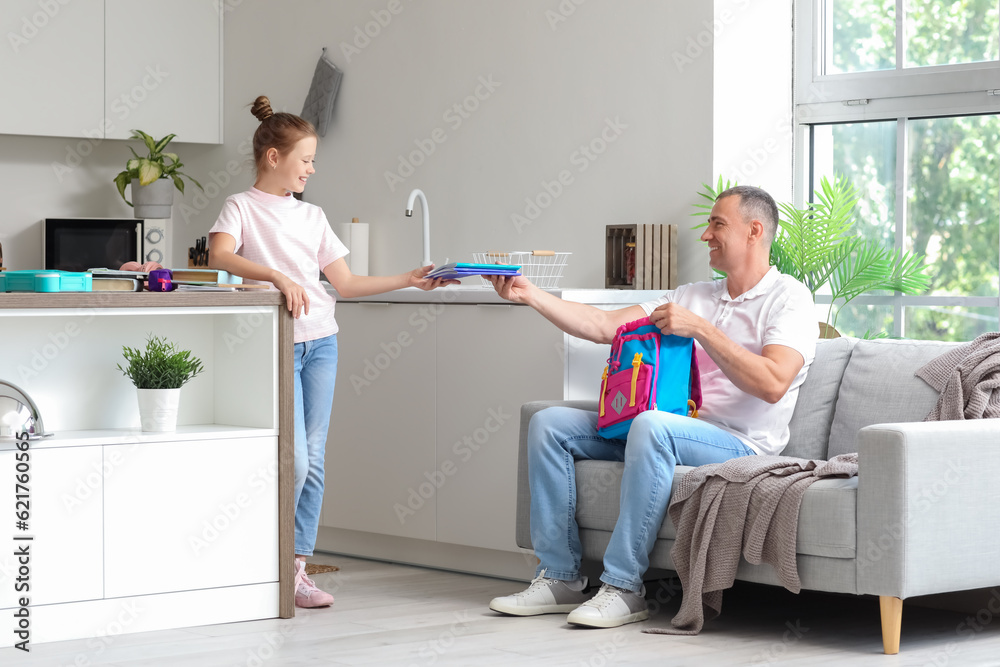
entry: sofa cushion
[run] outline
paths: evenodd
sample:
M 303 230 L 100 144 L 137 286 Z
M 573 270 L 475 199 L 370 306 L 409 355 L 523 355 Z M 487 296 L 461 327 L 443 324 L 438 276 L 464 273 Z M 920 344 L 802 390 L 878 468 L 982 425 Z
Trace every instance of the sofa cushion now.
M 936 404 L 939 394 L 922 380 L 914 376 L 914 372 L 933 359 L 961 344 L 930 341 L 896 340 L 877 340 L 873 341 L 859 341 L 855 346 L 841 383 L 830 433 L 829 457 L 857 451 L 856 438 L 860 428 L 878 423 L 921 422 Z
M 803 496 L 800 512 L 796 548 L 797 553 L 838 558 L 854 558 L 856 551 L 856 505 L 857 477 L 846 479 L 822 479 L 813 483 Z M 577 485 L 577 520 L 581 529 L 612 531 L 618 518 L 621 477 L 624 466 L 623 462 L 587 461 L 576 461 Z M 658 539 L 676 539 L 676 531 L 668 516 L 657 534 Z M 671 493 L 676 491 L 678 483 L 691 467 L 677 466 Z
M 851 338 L 838 338 L 818 341 L 815 358 L 799 391 L 794 412 L 789 424 L 790 440 L 781 454 L 808 459 L 826 459 L 830 431 L 841 381 L 857 339 Z

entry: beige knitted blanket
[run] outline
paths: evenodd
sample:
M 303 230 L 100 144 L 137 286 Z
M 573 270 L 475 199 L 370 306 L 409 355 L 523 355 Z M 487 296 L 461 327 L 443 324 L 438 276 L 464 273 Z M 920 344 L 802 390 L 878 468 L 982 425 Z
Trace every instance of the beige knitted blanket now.
M 1000 418 L 1000 331 L 981 335 L 971 342 L 936 358 L 916 371 L 915 375 L 923 380 L 940 393 L 938 402 L 923 421 Z
M 680 611 L 672 620 L 672 628 L 643 630 L 649 633 L 691 635 L 699 634 L 705 621 L 717 617 L 721 611 L 722 592 L 733 584 L 741 555 L 752 564 L 769 563 L 775 568 L 782 584 L 796 594 L 801 588 L 796 566 L 796 542 L 799 510 L 804 493 L 813 482 L 825 477 L 852 477 L 858 473 L 857 454 L 852 452 L 827 461 L 778 456 L 748 456 L 694 468 L 683 477 L 667 511 L 678 531 L 671 556 L 682 585 L 683 595 Z

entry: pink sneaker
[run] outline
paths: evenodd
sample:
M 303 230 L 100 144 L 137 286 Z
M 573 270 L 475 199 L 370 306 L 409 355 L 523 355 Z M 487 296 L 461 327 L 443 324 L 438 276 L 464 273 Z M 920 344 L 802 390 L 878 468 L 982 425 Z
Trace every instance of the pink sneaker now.
M 312 608 L 330 606 L 334 601 L 334 597 L 330 594 L 318 588 L 310 577 L 305 574 L 305 562 L 295 558 L 295 566 L 296 570 L 295 579 L 295 606 L 303 608 Z

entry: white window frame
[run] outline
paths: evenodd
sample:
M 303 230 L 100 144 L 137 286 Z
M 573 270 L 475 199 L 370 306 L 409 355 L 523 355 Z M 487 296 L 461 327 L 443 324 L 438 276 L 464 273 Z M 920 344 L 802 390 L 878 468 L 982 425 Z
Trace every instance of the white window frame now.
M 897 120 L 897 153 L 895 183 L 896 248 L 903 247 L 906 232 L 908 179 L 907 166 L 907 120 L 923 118 L 983 114 L 1000 114 L 1000 61 L 957 65 L 902 68 L 905 59 L 903 0 L 896 0 L 896 69 L 857 73 L 825 74 L 824 69 L 830 0 L 795 0 L 795 162 L 793 196 L 800 207 L 810 196 L 810 125 L 820 124 Z M 898 293 L 885 296 L 859 296 L 852 303 L 860 305 L 892 305 L 894 312 L 894 336 L 905 336 L 903 316 L 905 307 L 965 307 L 996 308 L 1000 317 L 1000 297 L 944 296 L 908 296 Z M 817 304 L 830 304 L 830 296 L 816 295 Z

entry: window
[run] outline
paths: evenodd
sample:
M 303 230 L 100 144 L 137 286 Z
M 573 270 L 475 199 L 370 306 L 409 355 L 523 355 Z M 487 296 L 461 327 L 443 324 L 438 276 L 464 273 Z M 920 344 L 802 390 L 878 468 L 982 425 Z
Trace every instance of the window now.
M 860 192 L 855 227 L 864 237 L 878 240 L 889 248 L 922 254 L 933 285 L 923 295 L 873 294 L 856 298 L 838 314 L 838 329 L 849 335 L 862 335 L 869 331 L 914 338 L 967 341 L 984 332 L 1000 329 L 1000 86 L 1000 0 L 961 0 L 953 3 L 916 0 L 799 0 L 796 5 L 796 83 L 797 161 L 796 196 L 802 201 L 817 187 L 822 176 L 846 175 Z M 825 317 L 831 298 L 817 295 Z

